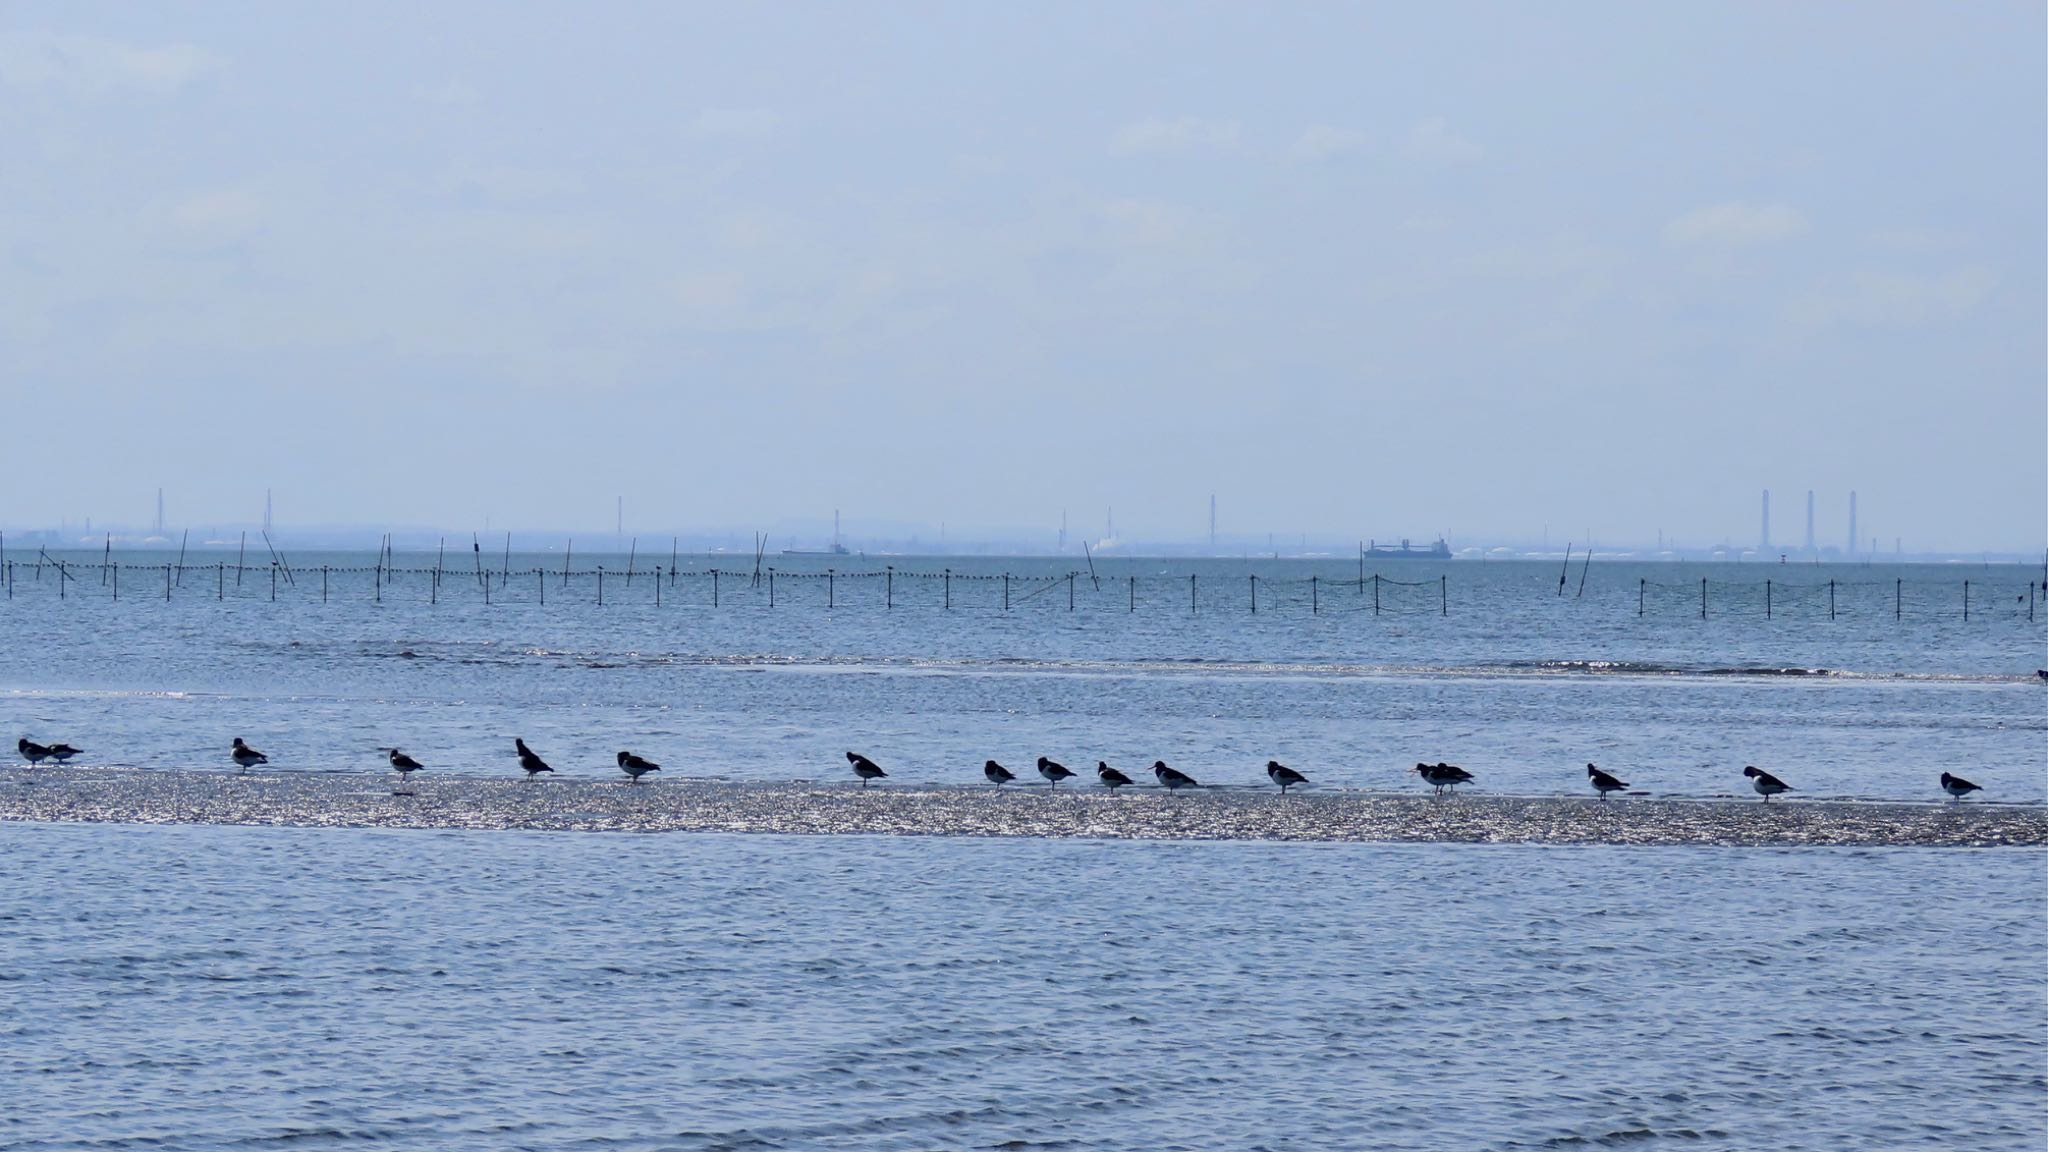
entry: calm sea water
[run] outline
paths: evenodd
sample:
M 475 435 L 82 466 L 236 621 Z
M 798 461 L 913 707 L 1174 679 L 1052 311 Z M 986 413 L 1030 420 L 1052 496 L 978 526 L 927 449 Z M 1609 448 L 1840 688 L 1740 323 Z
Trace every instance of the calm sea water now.
M 2048 1014 L 2041 997 L 2044 855 L 2036 851 L 1799 850 L 1136 843 L 12 825 L 0 826 L 0 1149 L 340 1146 L 587 1148 L 2039 1148 L 2048 1133 Z M 608 774 L 621 746 L 665 762 L 665 776 L 845 780 L 844 750 L 869 751 L 900 780 L 978 785 L 981 760 L 1172 761 L 1212 785 L 1260 786 L 1267 757 L 1295 764 L 1326 788 L 1418 788 L 1401 770 L 1418 759 L 1459 761 L 1499 793 L 1579 792 L 1589 758 L 1662 795 L 1723 795 L 1757 762 L 1812 796 L 1926 799 L 1943 767 L 1976 778 L 1993 804 L 2048 800 L 2048 659 L 2021 570 L 1598 564 L 1560 597 L 1553 565 L 1395 565 L 1376 588 L 1346 562 L 1099 561 L 1095 578 L 1063 561 L 901 561 L 894 577 L 860 558 L 777 558 L 776 589 L 712 569 L 751 560 L 696 557 L 657 597 L 644 558 L 607 557 L 603 607 L 594 573 L 560 581 L 561 557 L 514 556 L 507 585 L 407 574 L 378 592 L 364 558 L 299 556 L 296 583 L 193 566 L 165 600 L 160 556 L 123 555 L 123 572 L 31 573 L 13 549 L 15 587 L 0 607 L 0 709 L 6 731 L 85 746 L 90 764 L 224 769 L 228 738 L 244 735 L 285 771 L 377 771 L 394 743 L 442 774 L 511 774 L 510 737 L 522 734 L 567 774 Z
M 0 1149 L 290 1147 L 751 1148 L 1560 1148 L 2039 1149 L 2048 1125 L 2048 1013 L 2040 994 L 2042 853 L 2025 851 L 1492 848 L 422 832 L 0 825 L 0 1001 Z
M 842 778 L 845 749 L 865 750 L 901 779 L 978 784 L 984 758 L 1026 767 L 1042 754 L 1085 768 L 1099 758 L 1132 770 L 1162 757 L 1208 784 L 1264 785 L 1263 763 L 1278 757 L 1328 787 L 1413 788 L 1412 763 L 1448 759 L 1478 774 L 1480 788 L 1520 793 L 1582 790 L 1589 759 L 1660 795 L 1740 793 L 1744 764 L 1767 766 L 1807 795 L 1942 800 L 1935 779 L 1946 768 L 1983 783 L 1987 801 L 2048 801 L 2048 682 L 2048 601 L 2029 606 L 2030 570 L 2016 568 L 1601 563 L 1571 570 L 1561 597 L 1556 564 L 1381 562 L 1378 588 L 1349 561 L 1097 560 L 1096 571 L 1062 560 L 775 557 L 775 591 L 751 582 L 751 557 L 686 557 L 657 595 L 648 557 L 600 556 L 575 553 L 576 576 L 563 583 L 560 554 L 491 559 L 514 574 L 486 598 L 465 553 L 439 585 L 413 571 L 378 592 L 368 556 L 301 554 L 273 602 L 269 570 L 217 574 L 221 553 L 195 554 L 166 601 L 161 553 L 125 553 L 118 602 L 110 573 L 79 567 L 61 599 L 53 566 L 37 582 L 16 547 L 13 599 L 0 602 L 0 730 L 84 746 L 96 762 L 147 767 L 224 767 L 228 738 L 241 734 L 284 770 L 375 770 L 395 743 L 439 773 L 511 773 L 510 737 L 521 734 L 564 772 L 615 774 L 611 753 L 627 747 L 665 764 L 665 774 L 755 779 Z M 401 567 L 432 566 L 433 555 L 400 554 Z M 601 608 L 594 566 L 608 568 Z

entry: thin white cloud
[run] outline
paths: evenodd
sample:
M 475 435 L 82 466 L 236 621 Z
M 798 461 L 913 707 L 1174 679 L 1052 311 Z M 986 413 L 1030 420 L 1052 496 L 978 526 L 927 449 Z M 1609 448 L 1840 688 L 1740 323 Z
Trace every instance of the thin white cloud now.
M 1363 132 L 1327 125 L 1313 125 L 1304 130 L 1293 146 L 1292 153 L 1295 158 L 1306 161 L 1322 161 L 1359 150 L 1367 144 L 1367 137 Z
M 1675 246 L 1716 248 L 1743 247 L 1782 241 L 1801 235 L 1808 230 L 1807 220 L 1798 210 L 1787 205 L 1729 202 L 1698 209 L 1672 221 L 1663 229 L 1666 242 Z
M 98 99 L 121 95 L 172 97 L 196 77 L 218 66 L 218 60 L 195 46 L 184 44 L 141 46 L 86 36 L 34 31 L 0 33 L 0 86 L 82 99 Z
M 1178 153 L 1225 150 L 1235 147 L 1241 134 L 1237 121 L 1220 121 L 1185 117 L 1177 119 L 1150 118 L 1128 124 L 1118 131 L 1112 141 L 1113 150 L 1120 153 Z
M 1991 296 L 1998 279 L 1988 268 L 1968 267 L 1938 276 L 1920 276 L 1886 273 L 1864 273 L 1838 288 L 1811 293 L 1791 303 L 1787 318 L 1802 326 L 1823 327 L 1840 324 L 1871 327 L 1918 327 L 1970 313 Z
M 701 109 L 688 121 L 687 130 L 690 135 L 703 138 L 762 139 L 772 135 L 782 127 L 783 119 L 778 113 L 766 108 Z
M 1470 140 L 1452 131 L 1445 120 L 1438 116 L 1420 121 L 1408 133 L 1405 145 L 1406 154 L 1415 159 L 1438 164 L 1463 164 L 1477 161 L 1483 154 L 1481 148 Z
M 427 103 L 450 108 L 468 109 L 476 107 L 481 102 L 481 93 L 473 86 L 461 80 L 452 78 L 440 84 L 416 88 L 414 93 L 417 98 Z

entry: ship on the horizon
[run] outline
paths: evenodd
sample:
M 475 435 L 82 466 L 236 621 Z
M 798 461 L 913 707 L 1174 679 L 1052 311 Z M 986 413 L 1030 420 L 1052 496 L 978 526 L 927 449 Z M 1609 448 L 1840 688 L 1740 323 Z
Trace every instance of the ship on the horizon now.
M 851 551 L 840 542 L 840 512 L 835 508 L 833 539 L 828 549 L 784 549 L 781 554 L 785 556 L 849 556 Z
M 1424 547 L 1414 546 L 1408 538 L 1403 538 L 1398 545 L 1381 545 L 1370 541 L 1363 552 L 1364 557 L 1387 559 L 1450 559 L 1452 554 L 1445 540 L 1440 537 L 1432 545 Z

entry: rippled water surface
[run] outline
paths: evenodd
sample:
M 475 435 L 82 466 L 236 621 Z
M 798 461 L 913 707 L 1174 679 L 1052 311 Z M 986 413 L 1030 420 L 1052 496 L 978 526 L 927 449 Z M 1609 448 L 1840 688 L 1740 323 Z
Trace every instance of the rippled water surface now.
M 1903 1148 L 2038 1149 L 2048 1128 L 2048 1024 L 2040 991 L 2042 853 L 2017 850 L 1821 850 L 1111 843 L 917 838 L 482 833 L 0 824 L 0 1001 L 0 1149 L 370 1146 L 580 1148 Z
M 195 554 L 167 601 L 162 568 L 175 554 L 129 552 L 118 601 L 109 574 L 81 568 L 68 583 L 48 564 L 39 582 L 15 550 L 13 599 L 0 601 L 0 731 L 87 747 L 86 762 L 153 768 L 226 768 L 226 741 L 237 734 L 271 754 L 275 770 L 377 769 L 394 743 L 440 774 L 513 774 L 509 738 L 521 734 L 566 774 L 616 775 L 611 754 L 628 747 L 664 764 L 664 773 L 748 780 L 845 779 L 845 749 L 873 754 L 901 781 L 975 784 L 989 756 L 1026 770 L 1042 754 L 1086 769 L 1101 758 L 1130 771 L 1162 757 L 1206 783 L 1264 786 L 1263 763 L 1278 757 L 1326 786 L 1414 788 L 1413 763 L 1448 759 L 1476 773 L 1478 791 L 1582 792 L 1589 759 L 1659 796 L 1748 795 L 1739 769 L 1762 764 L 1809 796 L 1941 800 L 1936 777 L 1949 768 L 1985 786 L 1983 801 L 2048 801 L 2048 623 L 2033 570 L 2016 567 L 1597 563 L 1559 591 L 1553 564 L 1391 562 L 1377 587 L 1345 561 L 1097 560 L 1095 577 L 1069 559 L 777 557 L 776 591 L 751 581 L 751 557 L 686 557 L 657 594 L 645 550 L 628 585 L 625 557 L 575 553 L 576 577 L 560 579 L 561 554 L 501 557 L 488 604 L 475 572 L 451 571 L 438 587 L 415 569 L 433 556 L 400 554 L 406 572 L 380 590 L 368 556 L 304 554 L 273 602 L 268 567 L 251 570 L 238 591 L 218 552 Z M 595 566 L 609 569 L 600 607 Z

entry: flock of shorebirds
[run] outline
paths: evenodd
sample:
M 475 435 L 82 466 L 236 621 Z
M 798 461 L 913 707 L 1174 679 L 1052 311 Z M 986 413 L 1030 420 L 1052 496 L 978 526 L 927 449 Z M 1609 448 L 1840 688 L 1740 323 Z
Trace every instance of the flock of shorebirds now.
M 1472 783 L 1474 775 L 1461 767 L 1442 762 L 1416 764 L 1413 771 L 1438 794 L 1455 791 L 1456 785 Z M 82 754 L 82 750 L 65 743 L 43 745 L 24 738 L 17 741 L 17 750 L 33 767 L 47 760 L 62 764 Z M 1794 789 L 1782 779 L 1752 765 L 1741 771 L 1764 801 Z M 1170 793 L 1201 786 L 1193 777 L 1158 760 L 1150 768 L 1158 783 Z M 615 763 L 634 785 L 644 776 L 660 770 L 660 765 L 631 751 L 616 752 Z M 1630 784 L 1588 762 L 1585 769 L 1588 782 L 1603 801 L 1609 793 L 1630 791 Z M 555 770 L 518 737 L 513 742 L 518 764 L 529 780 Z M 1309 784 L 1305 774 L 1271 759 L 1265 766 L 1266 775 L 1285 795 L 1291 787 Z M 850 751 L 844 754 L 864 790 L 871 781 L 887 778 L 888 773 L 869 757 Z M 244 772 L 269 762 L 269 758 L 237 736 L 230 747 L 230 759 Z M 1037 771 L 1055 791 L 1061 781 L 1076 778 L 1077 772 L 1043 755 L 1036 762 Z M 401 796 L 407 777 L 425 767 L 418 760 L 396 748 L 387 749 L 389 763 L 400 779 Z M 1099 783 L 1111 791 L 1135 783 L 1129 775 L 1099 760 L 1095 770 Z M 1958 801 L 1981 787 L 1944 770 L 1940 775 L 1940 788 Z M 983 766 L 984 779 L 998 788 L 1017 779 L 1016 773 L 991 758 Z

